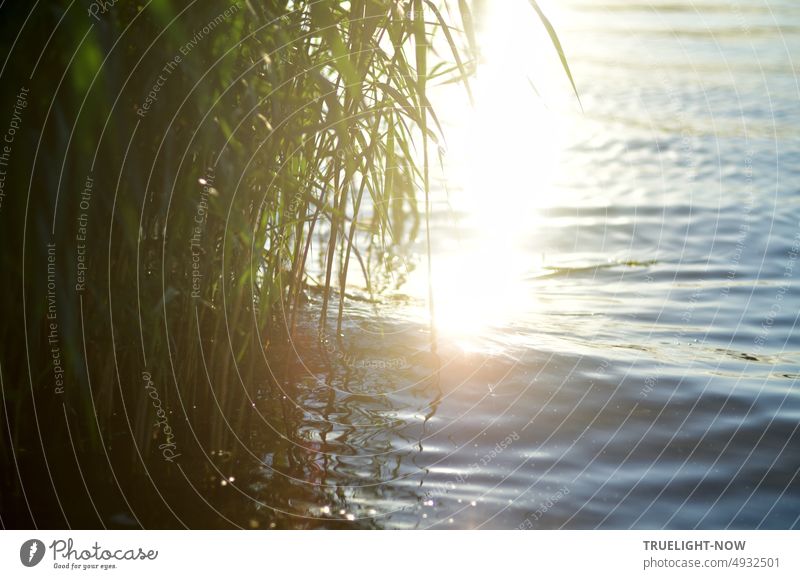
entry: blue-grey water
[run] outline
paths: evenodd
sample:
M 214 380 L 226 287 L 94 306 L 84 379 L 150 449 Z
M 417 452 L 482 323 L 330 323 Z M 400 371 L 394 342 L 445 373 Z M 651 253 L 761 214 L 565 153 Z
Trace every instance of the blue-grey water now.
M 352 300 L 346 309 L 341 343 L 332 340 L 323 351 L 315 347 L 315 300 L 298 334 L 293 403 L 305 419 L 294 441 L 252 447 L 253 456 L 236 467 L 247 482 L 246 495 L 287 515 L 286 526 L 363 525 L 398 528 L 800 528 L 800 331 L 800 260 L 800 93 L 793 55 L 800 54 L 800 5 L 793 1 L 629 1 L 549 3 L 580 94 L 582 110 L 562 77 L 548 73 L 539 94 L 526 94 L 553 124 L 513 126 L 521 99 L 494 102 L 499 129 L 477 129 L 487 155 L 480 177 L 451 166 L 452 186 L 437 178 L 431 227 L 437 351 L 430 353 L 424 235 L 404 254 L 415 271 L 391 279 L 379 304 Z

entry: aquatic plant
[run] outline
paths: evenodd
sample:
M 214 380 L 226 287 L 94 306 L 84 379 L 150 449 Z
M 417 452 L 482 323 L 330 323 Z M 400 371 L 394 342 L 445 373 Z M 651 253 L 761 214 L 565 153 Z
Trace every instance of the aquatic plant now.
M 272 399 L 276 439 L 291 436 L 291 409 L 285 400 L 280 365 L 289 359 L 284 346 L 298 324 L 298 312 L 309 290 L 321 293 L 320 335 L 335 321 L 334 340 L 339 335 L 349 279 L 357 269 L 368 295 L 379 291 L 375 272 L 385 267 L 404 232 L 415 237 L 428 213 L 429 165 L 442 131 L 427 95 L 431 83 L 469 83 L 477 56 L 473 8 L 466 0 L 437 4 L 429 0 L 319 0 L 180 3 L 163 0 L 146 3 L 92 3 L 87 9 L 52 1 L 3 7 L 2 28 L 9 56 L 2 74 L 6 87 L 19 86 L 23 93 L 4 91 L 0 112 L 18 110 L 19 128 L 8 162 L 0 219 L 6 246 L 0 256 L 6 277 L 2 347 L 4 465 L 18 462 L 23 476 L 57 478 L 74 476 L 74 456 L 102 457 L 109 467 L 96 476 L 131 471 L 131 464 L 170 466 L 177 456 L 197 455 L 243 441 L 258 400 Z M 3 501 L 20 497 L 16 469 L 3 469 Z M 555 32 L 539 11 L 554 41 Z

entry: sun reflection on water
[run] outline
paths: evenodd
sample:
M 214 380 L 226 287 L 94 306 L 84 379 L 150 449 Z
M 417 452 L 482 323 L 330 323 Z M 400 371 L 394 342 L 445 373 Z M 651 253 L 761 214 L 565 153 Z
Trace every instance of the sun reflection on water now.
M 545 37 L 535 33 L 541 26 L 529 4 L 523 0 L 488 5 L 479 38 L 482 49 L 482 60 L 472 84 L 475 106 L 470 106 L 463 95 L 451 90 L 440 100 L 439 109 L 444 111 L 448 143 L 444 178 L 452 194 L 446 202 L 459 213 L 458 239 L 435 239 L 442 234 L 434 229 L 433 282 L 437 333 L 467 350 L 484 350 L 498 347 L 498 343 L 485 340 L 494 329 L 505 328 L 530 308 L 537 298 L 525 280 L 540 266 L 540 252 L 529 243 L 541 217 L 540 208 L 547 205 L 553 193 L 564 128 L 564 119 L 551 111 L 535 87 L 537 82 L 550 82 L 544 76 L 552 73 L 552 67 L 539 66 L 543 60 L 555 56 Z

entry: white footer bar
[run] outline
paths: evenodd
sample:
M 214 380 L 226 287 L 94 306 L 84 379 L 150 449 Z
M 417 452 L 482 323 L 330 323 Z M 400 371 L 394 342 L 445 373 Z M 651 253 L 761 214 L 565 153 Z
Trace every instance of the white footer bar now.
M 800 531 L 510 531 L 170 531 L 4 531 L 0 533 L 0 577 L 165 577 L 188 573 L 198 577 L 235 577 L 239 574 L 256 572 L 263 577 L 292 577 L 357 578 L 454 576 L 498 578 L 579 576 L 602 577 L 726 577 L 800 577 Z

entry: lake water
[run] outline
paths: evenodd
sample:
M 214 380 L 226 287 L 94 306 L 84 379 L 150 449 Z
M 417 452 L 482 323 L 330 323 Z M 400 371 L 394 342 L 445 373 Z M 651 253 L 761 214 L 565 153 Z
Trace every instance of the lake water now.
M 536 23 L 525 2 L 489 17 L 487 63 L 474 87 L 478 108 L 471 112 L 456 97 L 441 97 L 441 114 L 450 128 L 444 172 L 435 172 L 431 226 L 437 350 L 431 354 L 424 237 L 395 255 L 402 265 L 379 304 L 353 300 L 346 309 L 341 341 L 315 348 L 317 300 L 313 297 L 294 344 L 297 354 L 285 401 L 303 421 L 291 439 L 250 443 L 246 457 L 226 467 L 240 482 L 217 501 L 237 525 L 296 527 L 464 528 L 794 528 L 800 527 L 800 333 L 796 329 L 800 307 L 800 90 L 792 55 L 800 53 L 800 5 L 793 1 L 589 2 L 544 3 L 562 39 L 581 98 L 581 111 L 551 49 L 524 31 Z

